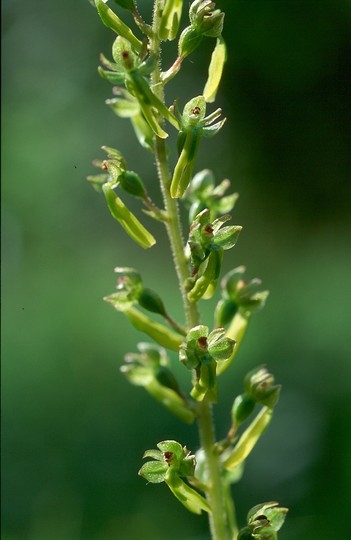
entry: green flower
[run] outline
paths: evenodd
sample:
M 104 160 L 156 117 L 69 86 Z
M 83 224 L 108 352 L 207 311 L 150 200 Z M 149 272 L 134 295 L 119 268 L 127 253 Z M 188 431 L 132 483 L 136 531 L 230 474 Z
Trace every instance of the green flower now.
M 238 226 L 222 226 L 232 217 L 228 215 L 223 216 L 211 222 L 210 217 L 210 211 L 206 209 L 197 215 L 190 228 L 188 244 L 192 266 L 192 277 L 187 282 L 188 299 L 194 303 L 202 298 L 211 298 L 215 290 L 220 273 L 223 255 L 223 251 L 230 249 L 235 245 L 241 231 L 242 227 Z
M 222 293 L 222 298 L 216 308 L 216 324 L 223 326 L 229 323 L 239 310 L 245 317 L 249 317 L 253 313 L 263 308 L 269 293 L 267 290 L 261 291 L 261 280 L 255 278 L 249 281 L 244 279 L 245 269 L 243 265 L 232 270 L 224 276 L 221 283 Z
M 190 223 L 195 219 L 196 215 L 207 208 L 210 212 L 210 219 L 214 220 L 220 215 L 226 214 L 232 210 L 238 198 L 238 194 L 234 193 L 230 195 L 224 196 L 230 185 L 230 180 L 224 179 L 220 184 L 216 185 L 214 175 L 212 171 L 206 169 L 197 173 L 192 179 L 185 194 L 185 200 L 190 205 L 189 216 Z
M 206 116 L 206 103 L 203 96 L 197 96 L 189 101 L 185 106 L 182 115 L 175 104 L 175 114 L 179 122 L 180 128 L 177 144 L 179 157 L 173 173 L 170 190 L 172 198 L 178 198 L 183 196 L 190 182 L 192 175 L 199 144 L 202 137 L 211 137 L 217 134 L 225 122 L 225 118 L 213 124 L 220 116 L 222 112 L 220 108 Z
M 176 497 L 188 510 L 196 514 L 201 514 L 202 510 L 208 512 L 212 511 L 206 499 L 186 483 L 184 482 L 183 478 L 194 476 L 196 463 L 195 456 L 179 443 L 168 439 L 157 444 L 158 450 L 147 450 L 144 454 L 144 458 L 151 458 L 156 461 L 148 461 L 140 469 L 138 474 L 151 483 L 158 483 L 165 482 Z
M 223 29 L 224 13 L 217 9 L 215 9 L 215 3 L 210 0 L 195 0 L 191 5 L 189 10 L 190 26 L 185 28 L 180 37 L 178 47 L 178 53 L 180 58 L 183 59 L 186 57 L 198 47 L 205 36 L 208 37 L 220 38 Z
M 248 525 L 239 532 L 238 540 L 277 540 L 277 533 L 284 523 L 288 510 L 287 508 L 279 507 L 277 502 L 261 503 L 253 508 L 249 511 L 247 518 Z
M 154 133 L 161 138 L 165 138 L 169 135 L 162 128 L 158 119 L 159 113 L 178 129 L 179 125 L 175 117 L 158 97 L 152 91 L 147 77 L 152 73 L 155 67 L 156 58 L 152 55 L 145 57 L 136 54 L 134 47 L 128 39 L 118 36 L 115 41 L 112 48 L 112 55 L 115 62 L 111 62 L 102 55 L 100 55 L 100 59 L 103 66 L 98 68 L 99 74 L 105 79 L 114 85 L 120 86 L 124 84 L 129 94 L 137 100 L 144 118 Z
M 187 335 L 184 343 L 180 346 L 179 353 L 180 361 L 190 370 L 194 370 L 193 388 L 191 392 L 191 396 L 198 401 L 202 401 L 205 396 L 211 401 L 217 402 L 217 385 L 216 374 L 217 362 L 225 361 L 229 358 L 233 351 L 235 344 L 233 340 L 225 336 L 225 330 L 222 328 L 218 328 L 210 332 L 208 326 L 198 325 L 190 330 Z

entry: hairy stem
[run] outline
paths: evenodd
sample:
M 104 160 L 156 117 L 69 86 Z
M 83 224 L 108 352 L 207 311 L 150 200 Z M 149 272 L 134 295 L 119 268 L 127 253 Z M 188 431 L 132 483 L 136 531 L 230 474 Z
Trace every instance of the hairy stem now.
M 223 484 L 219 459 L 215 452 L 215 435 L 212 414 L 212 404 L 205 399 L 201 404 L 198 420 L 198 425 L 201 444 L 205 455 L 208 480 L 207 498 L 212 509 L 212 514 L 209 515 L 211 534 L 213 540 L 230 540 L 229 526 L 227 512 L 227 505 L 225 499 L 225 487 Z
M 196 303 L 190 302 L 187 297 L 185 283 L 190 274 L 184 251 L 184 245 L 177 200 L 171 198 L 170 191 L 171 175 L 168 163 L 166 142 L 155 135 L 155 149 L 156 161 L 164 203 L 168 218 L 166 225 L 183 301 L 186 319 L 188 328 L 196 326 L 200 321 Z M 210 517 L 210 527 L 213 540 L 230 540 L 228 519 L 226 510 L 225 489 L 222 478 L 219 459 L 215 452 L 215 434 L 212 416 L 212 404 L 205 399 L 199 406 L 198 426 L 200 439 L 205 455 L 208 478 L 208 490 L 206 494 L 212 510 Z M 152 51 L 160 60 L 160 41 L 158 37 L 159 22 L 164 0 L 154 0 L 153 36 L 151 45 Z M 152 75 L 153 92 L 164 102 L 164 83 L 161 78 L 160 61 Z
M 172 198 L 170 194 L 171 175 L 168 163 L 167 150 L 165 140 L 155 136 L 155 149 L 156 163 L 167 217 L 166 226 L 182 296 L 186 319 L 188 329 L 199 323 L 199 317 L 196 304 L 189 302 L 184 286 L 186 281 L 189 276 L 188 263 L 185 256 L 184 249 L 184 244 L 177 200 Z M 153 52 L 160 60 L 160 41 L 158 37 L 158 31 L 160 19 L 159 14 L 163 1 L 155 0 L 153 28 L 154 34 L 151 46 Z M 164 90 L 161 79 L 160 64 L 159 61 L 152 75 L 153 90 L 159 99 L 164 102 Z

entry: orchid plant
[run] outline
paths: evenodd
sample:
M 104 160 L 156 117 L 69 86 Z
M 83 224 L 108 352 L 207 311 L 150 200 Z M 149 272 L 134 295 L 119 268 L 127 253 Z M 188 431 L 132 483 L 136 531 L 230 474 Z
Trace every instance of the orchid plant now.
M 134 328 L 149 338 L 136 345 L 137 352 L 128 353 L 120 370 L 131 384 L 141 387 L 183 422 L 198 425 L 200 448 L 194 453 L 181 442 L 166 440 L 157 443 L 155 449 L 146 450 L 143 457 L 147 459 L 138 474 L 149 483 L 164 483 L 187 510 L 195 514 L 207 513 L 212 540 L 276 540 L 288 510 L 273 502 L 260 503 L 248 512 L 247 523 L 238 527 L 230 486 L 242 477 L 244 463 L 270 422 L 281 390 L 264 365 L 246 374 L 242 393 L 235 397 L 230 415 L 230 427 L 224 439 L 216 440 L 212 411 L 219 399 L 218 380 L 233 362 L 253 314 L 264 306 L 268 292 L 262 289 L 260 279 L 246 279 L 244 266 L 235 268 L 221 278 L 221 270 L 224 252 L 234 247 L 241 232 L 241 226 L 230 224 L 231 212 L 238 197 L 237 193 L 226 194 L 231 182 L 226 179 L 218 184 L 209 168 L 196 172 L 198 151 L 202 138 L 217 136 L 225 121 L 220 108 L 208 111 L 215 100 L 227 55 L 223 32 L 224 13 L 210 0 L 194 0 L 189 7 L 189 24 L 180 32 L 179 27 L 183 12 L 183 0 L 154 0 L 152 24 L 147 23 L 139 13 L 136 0 L 115 0 L 117 13 L 104 0 L 91 0 L 103 24 L 116 34 L 110 60 L 101 53 L 99 75 L 112 85 L 112 96 L 105 102 L 118 117 L 130 119 L 138 142 L 146 151 L 154 154 L 163 202 L 161 209 L 151 200 L 146 183 L 137 172 L 130 170 L 120 149 L 103 146 L 105 157 L 92 163 L 101 171 L 87 179 L 96 190 L 104 195 L 110 213 L 131 239 L 144 249 L 155 249 L 156 239 L 123 201 L 125 193 L 138 199 L 145 215 L 166 227 L 184 309 L 184 322 L 175 321 L 158 292 L 146 286 L 138 270 L 127 267 L 116 267 L 117 289 L 104 299 L 129 320 Z M 206 83 L 199 96 L 191 97 L 181 110 L 177 100 L 166 101 L 165 92 L 168 82 L 180 74 L 184 60 L 207 39 L 214 43 Z M 209 327 L 201 322 L 201 302 L 211 298 L 219 288 L 220 297 L 213 315 L 213 325 Z M 173 361 L 179 361 L 189 374 L 191 389 L 188 394 L 181 388 L 172 369 Z M 165 41 L 176 42 L 174 63 L 165 70 L 161 63 L 161 50 Z M 170 129 L 177 132 L 177 159 L 172 163 L 168 137 Z M 121 20 L 119 12 L 130 11 L 135 24 L 133 30 Z M 189 223 L 181 223 L 179 205 L 188 209 Z

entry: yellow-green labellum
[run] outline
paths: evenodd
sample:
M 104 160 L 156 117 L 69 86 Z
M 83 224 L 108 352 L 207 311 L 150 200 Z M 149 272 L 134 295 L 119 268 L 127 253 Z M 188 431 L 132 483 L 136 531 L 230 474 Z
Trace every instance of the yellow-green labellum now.
M 224 41 L 222 37 L 217 39 L 215 48 L 212 54 L 208 74 L 208 78 L 204 88 L 203 94 L 206 102 L 209 103 L 213 103 L 215 100 L 217 92 L 219 86 L 223 71 L 224 64 L 226 60 L 226 46 Z
M 263 407 L 254 420 L 244 432 L 241 436 L 234 449 L 226 459 L 224 462 L 224 467 L 228 470 L 232 470 L 245 460 L 250 453 L 265 430 L 271 420 L 273 411 L 267 407 Z
M 174 475 L 170 476 L 170 468 L 167 474 L 166 473 L 165 481 L 168 486 L 178 500 L 191 512 L 197 514 L 201 514 L 202 509 L 203 510 L 209 513 L 211 512 L 211 508 L 205 498 L 201 496 L 198 492 L 183 482 L 179 477 Z
M 104 25 L 111 29 L 117 34 L 128 40 L 137 52 L 140 52 L 142 45 L 141 41 L 134 35 L 132 31 L 102 0 L 95 0 L 95 5 L 97 9 L 99 15 Z
M 104 184 L 103 189 L 111 215 L 120 223 L 130 237 L 143 248 L 147 249 L 153 246 L 156 242 L 155 238 L 147 230 L 134 215 L 124 204 L 120 198 L 115 193 L 111 187 L 107 184 Z

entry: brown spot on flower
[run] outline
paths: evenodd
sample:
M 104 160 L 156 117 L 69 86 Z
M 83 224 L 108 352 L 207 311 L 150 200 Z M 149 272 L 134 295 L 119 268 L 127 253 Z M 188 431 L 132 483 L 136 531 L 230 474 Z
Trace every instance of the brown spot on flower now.
M 168 452 L 164 452 L 164 458 L 167 464 L 169 464 L 172 459 L 173 459 L 173 454 L 174 456 L 173 452 L 167 451 Z
M 203 337 L 198 338 L 197 342 L 200 349 L 207 350 L 207 339 L 204 335 Z
M 106 170 L 104 171 L 108 170 L 108 165 L 106 160 L 105 159 L 102 163 L 102 167 L 101 165 L 102 170 Z
M 204 228 L 204 232 L 208 234 L 208 235 L 212 235 L 213 233 L 213 228 L 211 224 L 207 224 Z
M 199 115 L 201 111 L 200 107 L 197 106 L 193 108 L 191 112 L 193 113 L 191 114 L 198 115 Z
M 269 524 L 270 522 L 266 516 L 264 515 L 260 515 L 256 517 L 256 520 L 263 521 L 269 522 L 267 523 Z

